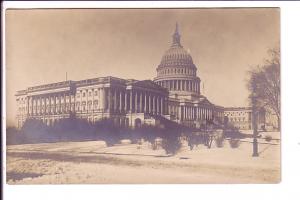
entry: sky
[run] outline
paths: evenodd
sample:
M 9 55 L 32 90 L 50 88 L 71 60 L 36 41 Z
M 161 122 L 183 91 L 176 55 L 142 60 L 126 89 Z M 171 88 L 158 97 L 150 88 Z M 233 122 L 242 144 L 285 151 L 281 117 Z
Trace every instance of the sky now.
M 248 92 L 246 87 L 247 73 L 252 67 L 261 64 L 268 57 L 267 50 L 279 46 L 280 40 L 280 10 L 276 8 L 220 8 L 218 9 L 34 9 L 6 10 L 5 19 L 5 53 L 7 120 L 7 124 L 15 124 L 16 108 L 15 94 L 17 90 L 21 90 L 31 86 L 56 82 L 65 80 L 67 71 L 68 80 L 79 80 L 98 77 L 109 76 L 124 78 L 133 78 L 138 80 L 153 79 L 156 75 L 156 69 L 165 51 L 170 47 L 176 22 L 178 23 L 181 36 L 181 43 L 185 49 L 189 51 L 198 70 L 197 74 L 202 81 L 201 88 L 203 93 L 212 103 L 222 106 L 248 106 Z

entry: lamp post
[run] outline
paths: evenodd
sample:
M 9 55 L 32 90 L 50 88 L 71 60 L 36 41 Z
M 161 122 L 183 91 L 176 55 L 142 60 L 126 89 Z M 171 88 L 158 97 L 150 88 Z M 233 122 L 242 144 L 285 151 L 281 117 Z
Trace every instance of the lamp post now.
M 257 125 L 257 90 L 256 79 L 254 75 L 252 85 L 253 86 L 252 101 L 252 119 L 253 137 L 253 152 L 252 157 L 257 157 L 259 156 L 258 151 L 257 134 L 258 136 Z

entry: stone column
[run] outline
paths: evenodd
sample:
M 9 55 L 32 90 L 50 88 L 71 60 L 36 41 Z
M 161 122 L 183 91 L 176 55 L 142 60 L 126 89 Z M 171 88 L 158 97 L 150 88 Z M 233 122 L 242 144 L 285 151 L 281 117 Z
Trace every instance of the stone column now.
M 36 114 L 35 113 L 35 97 L 32 96 L 32 107 L 31 105 L 32 109 L 32 115 Z
M 130 103 L 129 101 L 130 105 L 130 111 L 132 114 L 133 110 L 133 92 L 131 88 L 130 93 Z
M 189 117 L 189 107 L 187 105 L 186 109 L 186 113 L 187 111 L 186 116 L 187 114 L 186 118 L 188 121 Z
M 208 107 L 207 112 L 207 119 L 210 119 L 210 111 Z
M 188 81 L 186 79 L 185 84 L 185 90 L 188 91 Z
M 54 94 L 53 97 L 53 110 L 54 108 L 53 113 L 56 114 L 57 114 L 56 109 L 56 94 Z M 42 104 L 42 98 L 41 100 L 41 106 Z
M 36 100 L 36 114 L 39 115 L 39 97 L 37 97 Z M 22 114 L 22 109 L 21 112 L 20 114 Z
M 114 89 L 113 100 L 114 98 L 114 104 L 113 111 L 116 112 L 117 110 L 117 89 Z
M 173 89 L 176 90 L 177 90 L 176 85 L 177 83 L 176 82 L 178 81 L 174 80 L 173 81 Z
M 42 98 L 43 97 L 39 96 L 39 112 L 40 116 L 42 113 L 42 105 L 41 107 L 42 103 Z
M 121 114 L 122 111 L 122 91 L 119 91 L 119 110 Z
M 149 96 L 149 99 L 148 104 L 149 102 L 148 111 L 150 113 L 152 113 L 152 106 L 151 105 L 152 101 L 151 94 L 149 94 L 148 98 Z
M 187 79 L 186 84 L 186 90 L 189 91 L 189 81 Z
M 139 99 L 140 103 L 139 101 L 140 105 L 140 111 L 142 114 L 143 110 L 143 95 L 141 91 L 140 93 Z
M 155 95 L 153 98 L 154 104 L 154 108 L 153 106 L 154 112 L 155 114 L 159 114 L 157 113 L 159 112 L 157 102 L 158 104 L 158 96 Z
M 67 100 L 66 93 L 64 93 L 64 113 L 67 113 Z M 50 98 L 51 100 L 51 97 Z
M 144 97 L 144 112 L 147 113 L 147 97 L 145 92 Z
M 58 105 L 57 106 L 58 102 L 57 95 L 56 93 L 54 96 L 54 113 L 57 114 L 58 114 L 57 110 L 58 111 L 57 109 Z
M 192 110 L 192 117 L 194 121 L 196 118 L 196 109 L 193 105 Z
M 185 86 L 187 92 L 188 90 L 188 81 L 186 79 L 185 84 L 186 82 Z
M 111 93 L 110 88 L 107 88 L 107 109 L 109 113 L 111 109 L 111 102 L 112 104 L 111 99 Z
M 164 114 L 164 110 L 163 103 L 164 105 L 163 97 L 160 97 L 160 114 L 163 115 Z
M 189 119 L 188 113 L 189 115 L 188 111 L 188 107 L 186 105 L 186 119 Z
M 136 114 L 138 111 L 138 93 L 136 90 L 135 95 L 135 104 L 134 109 Z
M 208 119 L 210 120 L 210 111 L 209 107 L 207 111 L 208 115 Z
M 173 90 L 176 90 L 175 80 L 172 80 Z
M 125 99 L 125 109 L 124 109 L 126 114 L 127 111 L 127 106 L 128 108 L 127 103 L 128 105 L 127 101 L 128 95 L 127 96 L 127 91 L 125 89 L 125 95 L 124 93 Z
M 156 107 L 155 100 L 155 96 L 153 96 L 153 104 L 152 108 L 153 110 L 153 114 L 156 114 Z

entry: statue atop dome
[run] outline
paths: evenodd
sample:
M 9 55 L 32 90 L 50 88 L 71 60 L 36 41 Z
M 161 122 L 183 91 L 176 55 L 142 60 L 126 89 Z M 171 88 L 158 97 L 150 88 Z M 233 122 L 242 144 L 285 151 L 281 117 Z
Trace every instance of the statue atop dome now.
M 178 24 L 176 21 L 176 26 L 175 31 L 173 35 L 173 41 L 172 46 L 180 46 L 181 48 L 180 37 L 179 31 Z

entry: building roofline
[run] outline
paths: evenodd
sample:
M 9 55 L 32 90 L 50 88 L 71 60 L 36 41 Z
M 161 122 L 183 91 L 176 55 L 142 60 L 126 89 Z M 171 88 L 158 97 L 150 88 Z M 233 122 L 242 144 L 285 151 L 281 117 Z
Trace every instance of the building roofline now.
M 241 110 L 249 110 L 253 109 L 249 106 L 245 107 L 247 106 L 243 107 L 224 107 L 224 111 L 228 111 Z

